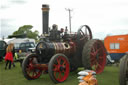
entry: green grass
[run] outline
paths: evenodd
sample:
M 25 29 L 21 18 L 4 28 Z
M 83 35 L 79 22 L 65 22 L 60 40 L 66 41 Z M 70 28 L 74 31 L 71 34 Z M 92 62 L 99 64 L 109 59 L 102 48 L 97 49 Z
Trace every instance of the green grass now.
M 48 74 L 42 74 L 41 77 L 35 80 L 26 80 L 23 75 L 22 72 L 22 70 L 19 63 L 16 63 L 16 67 L 14 69 L 13 66 L 11 70 L 7 69 L 7 70 L 4 69 L 5 65 L 4 61 L 3 63 L 2 61 L 0 64 L 0 85 L 55 85 L 50 78 Z M 119 85 L 118 74 L 119 76 L 119 67 L 113 66 L 106 66 L 104 72 L 101 74 L 97 75 L 98 85 Z M 70 74 L 68 78 L 65 82 L 57 84 L 58 85 L 78 85 L 79 81 L 78 83 L 77 77 L 78 77 L 77 73 L 84 68 L 81 68 L 76 71 L 71 73 Z

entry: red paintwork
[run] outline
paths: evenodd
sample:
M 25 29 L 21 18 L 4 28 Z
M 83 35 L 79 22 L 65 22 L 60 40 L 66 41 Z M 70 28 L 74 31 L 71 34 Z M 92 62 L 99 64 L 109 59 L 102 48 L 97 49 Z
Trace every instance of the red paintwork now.
M 98 74 L 102 72 L 103 71 L 106 64 L 106 55 L 103 45 L 102 46 L 99 42 L 99 45 L 97 41 L 96 43 L 98 44 L 94 44 L 93 48 L 91 48 L 91 55 L 90 53 L 91 57 L 90 59 L 92 60 L 90 60 L 92 69 Z M 98 56 L 99 56 L 99 57 L 98 58 Z
M 9 60 L 9 61 L 13 62 L 13 56 L 12 52 L 8 52 L 7 54 L 6 52 L 5 61 Z
M 34 79 L 38 78 L 41 74 L 42 73 L 42 69 L 35 69 L 33 62 L 34 57 L 33 59 L 32 57 L 29 61 L 29 63 L 26 69 L 27 73 L 27 74 L 30 78 Z
M 62 82 L 67 79 L 67 78 L 69 74 L 69 69 L 70 71 L 69 67 L 69 63 L 68 62 L 64 57 L 60 56 L 59 56 L 56 61 L 57 61 L 57 64 L 54 64 L 53 67 L 53 72 L 54 76 L 57 81 Z M 62 64 L 62 62 L 63 62 L 63 63 Z M 62 69 L 61 70 L 61 68 L 62 68 Z

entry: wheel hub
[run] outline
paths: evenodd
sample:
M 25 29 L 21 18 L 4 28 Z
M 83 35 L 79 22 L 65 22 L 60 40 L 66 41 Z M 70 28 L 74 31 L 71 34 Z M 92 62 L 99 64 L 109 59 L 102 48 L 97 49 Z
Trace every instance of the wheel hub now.
M 64 69 L 64 67 L 62 66 L 60 66 L 60 71 L 63 71 Z
M 30 63 L 29 66 L 30 70 L 33 70 L 34 68 L 32 63 Z
M 64 70 L 65 68 L 65 67 L 61 65 L 57 65 L 56 70 L 56 72 L 59 72 Z
M 99 54 L 97 52 L 96 56 L 96 60 L 99 60 Z

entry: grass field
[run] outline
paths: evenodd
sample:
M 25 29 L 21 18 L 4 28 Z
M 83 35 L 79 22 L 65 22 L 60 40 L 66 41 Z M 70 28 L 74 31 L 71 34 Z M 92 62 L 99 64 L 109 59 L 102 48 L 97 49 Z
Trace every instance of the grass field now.
M 49 75 L 47 74 L 44 75 L 43 73 L 42 76 L 39 78 L 35 80 L 26 80 L 23 75 L 22 72 L 21 68 L 19 63 L 16 63 L 16 67 L 14 68 L 13 66 L 11 70 L 7 69 L 6 71 L 4 68 L 5 64 L 4 62 L 0 62 L 0 85 L 55 85 L 50 79 Z M 119 67 L 113 66 L 106 66 L 104 72 L 101 74 L 97 75 L 98 85 L 119 85 L 119 79 L 118 81 L 119 75 L 118 77 L 119 73 Z M 83 69 L 81 68 L 76 71 L 71 73 L 70 74 L 68 78 L 65 82 L 57 84 L 58 85 L 78 85 L 79 81 L 78 83 L 77 77 L 78 77 L 77 73 L 81 70 Z

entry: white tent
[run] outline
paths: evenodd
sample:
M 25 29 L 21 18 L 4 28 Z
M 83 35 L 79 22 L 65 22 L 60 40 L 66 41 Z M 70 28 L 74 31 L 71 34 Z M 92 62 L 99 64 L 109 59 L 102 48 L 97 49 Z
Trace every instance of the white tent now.
M 13 38 L 9 39 L 4 39 L 4 40 L 7 44 L 11 43 L 15 43 L 13 44 L 17 43 L 30 42 L 34 42 L 35 44 L 35 40 L 34 39 L 26 38 Z

